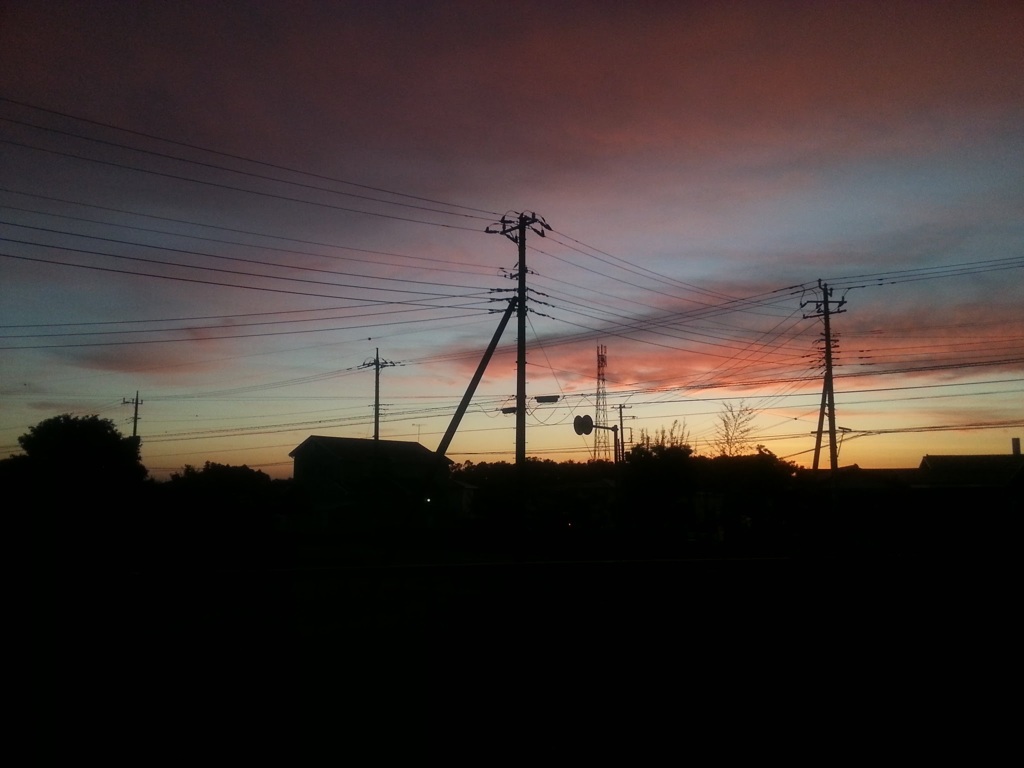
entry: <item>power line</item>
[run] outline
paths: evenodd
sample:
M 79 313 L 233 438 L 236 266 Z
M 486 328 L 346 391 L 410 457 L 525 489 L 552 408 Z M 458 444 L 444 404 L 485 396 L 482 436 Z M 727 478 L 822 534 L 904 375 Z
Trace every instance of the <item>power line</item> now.
M 440 294 L 428 292 L 343 284 L 297 278 L 290 278 L 176 263 L 97 251 L 45 244 L 0 237 L 0 241 L 29 245 L 80 254 L 99 256 L 159 266 L 168 266 L 182 269 L 206 271 L 243 277 L 345 288 L 427 296 L 440 300 L 445 299 L 470 298 L 480 296 L 480 292 L 469 294 Z M 154 273 L 101 267 L 97 265 L 72 263 L 17 255 L 6 253 L 0 253 L 4 257 L 24 261 L 49 264 L 55 266 L 80 268 L 118 274 L 178 281 L 215 286 L 339 300 L 351 297 L 249 285 L 230 283 Z M 362 299 L 368 304 L 406 304 L 406 300 Z M 428 307 L 437 308 L 436 305 L 422 304 Z
M 92 205 L 79 202 L 20 192 L 0 187 L 0 191 L 45 199 L 54 202 L 58 202 L 139 217 L 149 218 L 192 226 L 303 244 L 375 255 L 380 255 L 428 263 L 431 270 L 457 272 L 463 275 L 469 267 L 485 270 L 488 275 L 494 272 L 490 268 L 449 260 L 403 254 L 279 236 L 272 234 L 213 225 L 192 221 L 148 214 L 103 206 Z M 291 249 L 202 236 L 168 230 L 149 228 L 72 216 L 8 205 L 1 205 L 6 209 L 26 213 L 142 232 L 243 247 L 292 254 L 366 263 L 376 265 L 409 266 L 405 264 L 395 264 L 375 259 L 367 259 Z M 436 264 L 453 264 L 457 269 L 434 266 Z
M 48 127 L 41 126 L 0 116 L 0 120 L 103 145 L 194 165 L 205 168 L 223 171 L 257 179 L 295 186 L 300 188 L 345 196 L 367 201 L 460 217 L 489 221 L 492 216 L 482 216 L 474 214 L 453 212 L 421 205 L 385 200 L 364 195 L 341 191 L 236 169 L 131 146 Z
M 7 139 L 0 139 L 0 143 L 78 160 L 173 180 L 182 181 L 225 190 L 239 192 L 256 196 L 324 208 L 344 212 L 404 222 L 479 233 L 479 228 L 468 227 L 441 222 L 437 222 L 365 210 L 256 190 L 223 183 L 159 171 L 107 160 L 103 160 L 58 150 L 33 146 Z
M 361 278 L 376 281 L 449 288 L 468 289 L 478 287 L 473 286 L 373 275 L 278 263 L 171 247 L 84 234 L 22 224 L 0 220 L 0 224 L 36 231 L 120 245 L 127 245 L 189 256 L 198 256 L 211 259 L 303 272 Z M 183 268 L 218 271 L 277 280 L 298 280 L 294 278 L 289 278 L 271 275 L 235 272 L 196 265 L 182 264 L 138 257 L 124 257 L 118 254 L 111 254 L 95 251 L 76 251 L 116 258 L 127 258 L 148 263 L 162 264 Z M 64 246 L 0 237 L 2 241 L 66 250 L 77 250 Z M 397 289 L 330 283 L 342 287 L 353 287 L 362 290 L 393 291 Z M 406 293 L 420 293 L 401 289 Z M 318 282 L 299 280 L 299 282 Z
M 264 167 L 276 169 L 368 190 L 388 194 L 399 197 L 437 204 L 476 212 L 489 217 L 501 215 L 496 212 L 409 194 L 363 184 L 271 163 L 167 138 L 103 122 L 50 109 L 5 97 L 0 97 L 2 101 L 37 111 L 161 142 L 172 145 L 195 150 Z

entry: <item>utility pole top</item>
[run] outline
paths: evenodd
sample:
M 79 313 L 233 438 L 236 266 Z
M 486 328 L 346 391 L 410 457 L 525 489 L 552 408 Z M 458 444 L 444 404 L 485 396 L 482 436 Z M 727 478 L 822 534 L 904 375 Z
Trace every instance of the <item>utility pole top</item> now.
M 504 235 L 513 242 L 518 244 L 522 238 L 521 229 L 528 228 L 541 237 L 545 237 L 545 231 L 552 229 L 545 220 L 534 212 L 508 212 L 498 222 L 485 228 L 486 233 Z

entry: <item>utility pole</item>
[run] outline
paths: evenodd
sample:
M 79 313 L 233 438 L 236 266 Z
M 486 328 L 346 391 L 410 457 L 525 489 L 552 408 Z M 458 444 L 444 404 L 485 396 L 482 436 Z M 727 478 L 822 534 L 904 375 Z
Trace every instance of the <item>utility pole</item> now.
M 375 367 L 375 373 L 374 417 L 374 431 L 373 440 L 379 440 L 379 426 L 380 404 L 379 392 L 380 384 L 380 371 L 382 367 L 392 367 L 398 364 L 393 362 L 380 359 L 379 352 L 379 348 L 375 348 L 375 358 L 371 361 L 365 361 L 359 368 Z
M 123 404 L 134 404 L 133 426 L 132 437 L 137 439 L 137 427 L 139 419 L 139 406 L 144 402 L 139 399 L 139 393 L 137 390 L 134 400 L 128 400 L 127 398 L 123 398 Z
M 526 258 L 526 233 L 528 228 L 542 237 L 551 228 L 544 219 L 533 212 L 515 213 L 514 218 L 507 213 L 494 228 L 489 226 L 484 230 L 488 233 L 502 234 L 518 245 L 518 286 L 516 307 L 518 336 L 517 341 L 516 439 L 516 466 L 521 467 L 525 466 L 526 398 L 526 277 L 527 273 Z
M 619 421 L 620 451 L 619 455 L 616 459 L 617 462 L 623 462 L 625 459 L 625 440 L 624 423 L 623 410 L 629 407 L 623 404 L 619 404 L 617 407 L 619 411 Z
M 833 347 L 830 320 L 830 315 L 845 312 L 842 308 L 846 302 L 845 298 L 839 300 L 833 308 L 829 305 L 833 290 L 819 279 L 818 286 L 822 296 L 821 300 L 815 300 L 815 312 L 803 315 L 804 319 L 820 317 L 824 320 L 824 379 L 821 405 L 819 415 L 813 463 L 813 469 L 818 469 L 825 416 L 827 411 L 829 426 L 830 469 L 834 473 L 838 468 L 838 452 L 836 439 L 835 401 L 833 381 Z M 810 302 L 802 302 L 801 307 L 805 306 Z

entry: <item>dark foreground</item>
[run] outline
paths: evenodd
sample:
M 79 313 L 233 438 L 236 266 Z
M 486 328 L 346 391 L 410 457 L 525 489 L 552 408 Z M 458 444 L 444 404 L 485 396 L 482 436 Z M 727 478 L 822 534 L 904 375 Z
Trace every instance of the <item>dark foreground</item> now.
M 584 550 L 548 546 L 452 551 L 389 549 L 377 542 L 369 555 L 312 550 L 277 558 L 178 558 L 54 562 L 36 571 L 32 660 L 39 727 L 36 749 L 62 761 L 93 754 L 108 764 L 149 764 L 173 759 L 222 762 L 277 755 L 292 765 L 351 760 L 362 763 L 469 749 L 484 733 L 495 734 L 483 754 L 492 755 L 534 740 L 576 734 L 590 743 L 634 727 L 636 717 L 657 731 L 780 716 L 782 710 L 805 717 L 840 700 L 870 695 L 880 708 L 897 692 L 947 690 L 962 674 L 948 656 L 938 677 L 933 669 L 938 651 L 966 632 L 996 638 L 1008 620 L 1002 587 L 984 563 L 946 551 L 929 558 L 899 559 L 807 557 L 798 553 L 691 551 L 672 557 L 662 549 Z

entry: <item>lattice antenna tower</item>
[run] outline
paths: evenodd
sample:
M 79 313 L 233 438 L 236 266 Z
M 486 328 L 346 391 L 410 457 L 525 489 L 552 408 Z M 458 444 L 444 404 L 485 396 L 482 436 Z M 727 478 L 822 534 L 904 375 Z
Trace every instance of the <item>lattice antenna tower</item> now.
M 596 424 L 607 425 L 607 408 L 606 379 L 605 375 L 607 362 L 607 354 L 605 345 L 597 345 L 597 387 L 595 416 L 594 420 Z M 609 439 L 609 429 L 596 429 L 594 433 L 594 455 L 596 460 L 612 460 Z

